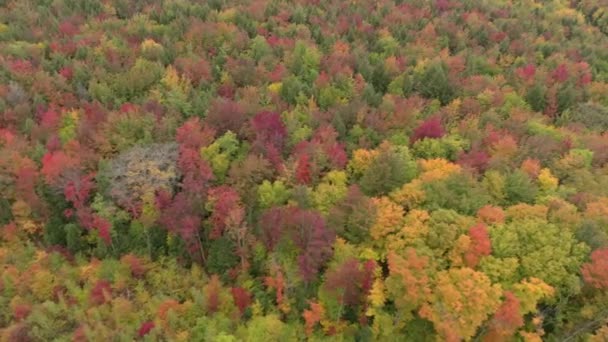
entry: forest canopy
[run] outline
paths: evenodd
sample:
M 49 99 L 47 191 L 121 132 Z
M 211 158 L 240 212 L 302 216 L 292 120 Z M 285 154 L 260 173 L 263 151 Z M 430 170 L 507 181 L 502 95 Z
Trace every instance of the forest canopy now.
M 604 0 L 543 1 L 403 0 L 5 0 L 0 5 L 0 341 L 587 341 L 608 341 L 608 3 Z

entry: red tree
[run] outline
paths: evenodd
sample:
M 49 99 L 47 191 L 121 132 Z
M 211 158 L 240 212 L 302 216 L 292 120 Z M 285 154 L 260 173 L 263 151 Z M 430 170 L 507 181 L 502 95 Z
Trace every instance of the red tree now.
M 586 283 L 595 288 L 600 289 L 608 289 L 608 248 L 604 248 L 602 249 L 598 249 L 591 253 L 591 263 L 585 263 L 582 267 L 582 271 L 583 277 Z
M 442 126 L 440 117 L 434 116 L 421 123 L 415 130 L 411 138 L 411 144 L 419 140 L 426 138 L 440 138 L 444 136 L 445 132 L 443 126 Z
M 478 223 L 478 224 L 470 228 L 468 234 L 471 240 L 471 244 L 467 252 L 465 253 L 464 258 L 466 263 L 468 267 L 474 268 L 480 261 L 481 257 L 489 255 L 491 252 L 491 243 L 487 228 L 483 223 Z

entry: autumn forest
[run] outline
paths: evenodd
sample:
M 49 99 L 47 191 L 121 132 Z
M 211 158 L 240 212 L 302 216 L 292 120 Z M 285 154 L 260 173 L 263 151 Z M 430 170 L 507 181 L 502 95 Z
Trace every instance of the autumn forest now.
M 0 342 L 72 341 L 422 341 L 569 341 L 608 342 L 608 0 L 0 0 Z

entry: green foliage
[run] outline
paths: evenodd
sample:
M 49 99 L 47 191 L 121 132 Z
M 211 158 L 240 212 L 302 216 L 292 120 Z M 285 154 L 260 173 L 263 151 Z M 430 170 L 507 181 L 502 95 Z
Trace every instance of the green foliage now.
M 377 157 L 374 158 L 371 164 L 362 175 L 359 183 L 363 192 L 370 196 L 374 196 L 387 193 L 399 187 L 414 178 L 417 173 L 417 167 L 413 158 L 411 157 L 409 149 L 405 146 L 387 146 L 381 150 Z
M 450 102 L 456 94 L 456 90 L 448 78 L 448 71 L 447 66 L 443 63 L 436 62 L 426 66 L 422 71 L 414 74 L 414 78 L 415 90 L 425 97 L 432 99 L 437 99 L 444 105 Z
M 426 199 L 425 206 L 430 210 L 435 210 L 440 208 L 447 209 L 451 209 L 466 215 L 473 215 L 482 207 L 490 202 L 491 198 L 483 188 L 471 175 L 464 173 L 453 173 L 445 179 L 429 183 L 425 187 L 425 195 Z
M 235 252 L 235 247 L 233 242 L 226 237 L 221 237 L 221 238 L 214 240 L 209 243 L 209 253 L 206 266 L 210 273 L 216 274 L 225 275 L 229 269 L 237 265 L 239 259 Z
M 538 191 L 537 185 L 532 182 L 529 176 L 518 170 L 506 176 L 505 183 L 505 200 L 507 204 L 526 203 L 533 203 L 534 200 Z
M 228 131 L 208 146 L 201 148 L 201 156 L 210 163 L 215 177 L 218 182 L 223 182 L 230 167 L 231 162 L 236 158 L 239 152 L 240 144 L 236 134 L 230 131 Z
M 461 152 L 468 147 L 468 142 L 460 137 L 455 135 L 449 135 L 439 139 L 432 139 L 426 138 L 416 141 L 412 147 L 412 152 L 417 158 L 426 159 L 442 158 L 448 160 L 455 161 L 459 154 Z
M 291 195 L 291 190 L 287 188 L 283 182 L 279 180 L 271 182 L 265 179 L 258 188 L 258 199 L 259 203 L 262 208 L 269 208 L 275 206 L 279 206 L 285 204 Z
M 575 240 L 573 234 L 545 221 L 537 219 L 526 219 L 514 221 L 490 232 L 494 257 L 502 259 L 517 258 L 518 262 L 517 271 L 512 275 L 516 277 L 510 281 L 515 282 L 527 277 L 537 277 L 560 290 L 565 294 L 574 294 L 580 291 L 580 283 L 576 273 L 588 252 L 588 248 L 585 244 L 579 243 Z

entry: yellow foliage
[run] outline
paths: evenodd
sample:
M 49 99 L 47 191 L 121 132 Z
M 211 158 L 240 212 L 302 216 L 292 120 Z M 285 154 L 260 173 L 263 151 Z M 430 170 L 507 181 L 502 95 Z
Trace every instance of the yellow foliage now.
M 464 255 L 469 249 L 471 245 L 471 238 L 467 235 L 461 235 L 454 244 L 453 248 L 449 251 L 448 256 L 452 267 L 460 267 L 465 265 L 463 257 Z
M 33 221 L 30 217 L 31 213 L 31 209 L 29 205 L 25 202 L 21 200 L 17 200 L 11 207 L 12 215 L 13 213 L 14 220 L 19 230 L 23 231 L 29 234 L 33 234 L 37 233 L 41 231 L 41 225 Z
M 523 331 L 519 333 L 525 342 L 542 342 L 541 334 L 540 336 L 539 334 L 532 332 L 527 332 Z
M 162 45 L 156 42 L 152 39 L 146 39 L 140 44 L 140 48 L 144 51 L 149 50 L 162 49 L 163 47 Z
M 608 218 L 608 198 L 603 197 L 595 201 L 587 204 L 587 207 L 585 211 L 585 217 L 594 218 L 601 218 L 605 219 Z
M 394 201 L 402 206 L 407 210 L 410 210 L 419 206 L 425 199 L 425 192 L 422 188 L 422 182 L 417 179 L 409 183 L 404 184 L 400 189 L 395 190 L 389 194 L 390 198 Z
M 54 275 L 49 271 L 44 269 L 38 269 L 33 275 L 32 284 L 31 282 L 30 288 L 33 294 L 38 300 L 43 301 L 47 300 L 51 298 L 53 293 L 53 290 L 56 284 L 56 279 Z
M 547 168 L 543 168 L 540 172 L 538 176 L 538 181 L 540 189 L 546 192 L 548 192 L 556 190 L 558 186 L 559 181 L 556 177 L 552 175 L 551 171 Z
M 236 16 L 237 12 L 237 9 L 233 7 L 221 11 L 218 15 L 218 19 L 223 22 L 230 22 L 234 20 Z
M 421 160 L 420 159 L 419 163 L 422 173 L 418 178 L 423 182 L 430 182 L 439 180 L 444 179 L 448 177 L 452 174 L 457 173 L 461 171 L 461 167 L 458 165 L 441 158 L 435 158 L 437 159 Z
M 275 82 L 267 86 L 268 91 L 274 94 L 278 94 L 281 91 L 282 87 L 282 82 Z
M 376 279 L 373 284 L 371 289 L 369 292 L 368 299 L 371 306 L 368 310 L 368 316 L 370 312 L 370 310 L 383 307 L 386 300 L 386 296 L 384 288 L 384 284 L 381 279 Z
M 373 198 L 372 202 L 376 208 L 376 219 L 374 225 L 371 227 L 370 232 L 371 237 L 375 240 L 380 240 L 388 235 L 396 232 L 400 229 L 403 222 L 404 212 L 403 208 L 396 204 L 386 197 L 382 197 L 380 198 Z
M 353 156 L 349 162 L 348 167 L 350 174 L 356 177 L 361 176 L 369 167 L 373 161 L 379 153 L 377 150 L 358 149 L 353 152 Z
M 547 220 L 548 207 L 541 205 L 531 205 L 522 203 L 511 206 L 505 212 L 507 219 L 512 220 L 531 218 L 538 218 L 543 220 Z
M 159 215 L 158 211 L 156 209 L 154 192 L 150 191 L 146 191 L 142 196 L 141 201 L 142 199 L 142 211 L 139 219 L 143 225 L 143 226 L 147 228 L 152 226 L 156 221 Z
M 417 241 L 424 239 L 429 233 L 429 228 L 426 224 L 430 217 L 427 211 L 423 210 L 416 209 L 409 212 L 406 216 L 404 222 L 404 226 L 398 234 L 398 236 L 403 243 L 407 245 L 413 244 Z
M 431 295 L 430 303 L 425 303 L 420 310 L 420 316 L 433 322 L 438 333 L 446 340 L 468 340 L 474 335 L 479 327 L 499 306 L 501 302 L 502 288 L 498 285 L 493 285 L 488 277 L 483 273 L 466 268 L 457 268 L 439 272 L 437 276 L 436 288 Z
M 555 292 L 555 289 L 538 278 L 533 278 L 526 279 L 519 283 L 513 286 L 513 291 L 520 302 L 520 313 L 523 315 L 536 311 L 536 306 L 540 300 L 549 298 L 553 296 Z
M 161 81 L 164 86 L 171 90 L 178 91 L 185 93 L 187 93 L 190 87 L 189 80 L 180 76 L 176 69 L 171 64 L 166 69 L 165 74 Z

